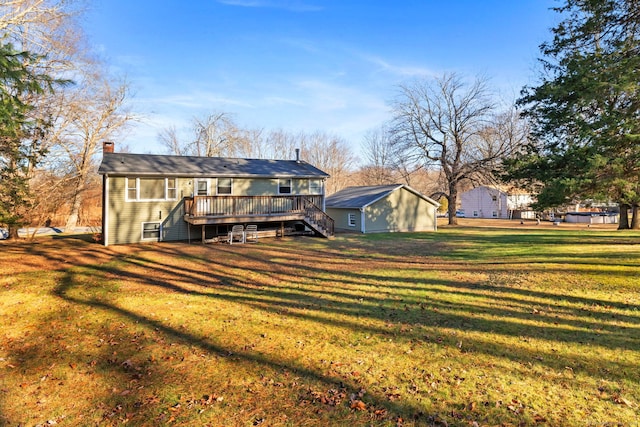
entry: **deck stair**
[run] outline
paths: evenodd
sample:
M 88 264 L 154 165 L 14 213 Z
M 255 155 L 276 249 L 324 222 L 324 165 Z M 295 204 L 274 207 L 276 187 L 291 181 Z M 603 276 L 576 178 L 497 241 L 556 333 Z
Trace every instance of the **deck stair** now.
M 317 234 L 326 238 L 332 238 L 334 235 L 334 220 L 329 216 L 310 200 L 305 200 L 305 210 L 304 223 Z

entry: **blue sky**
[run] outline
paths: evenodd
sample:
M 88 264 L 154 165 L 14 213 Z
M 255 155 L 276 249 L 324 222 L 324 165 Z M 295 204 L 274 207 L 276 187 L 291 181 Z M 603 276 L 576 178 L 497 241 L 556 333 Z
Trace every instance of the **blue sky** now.
M 550 39 L 550 29 L 559 18 L 550 8 L 559 4 L 552 0 L 181 0 L 95 0 L 85 22 L 86 32 L 95 49 L 110 65 L 114 72 L 127 77 L 132 89 L 131 107 L 142 119 L 133 125 L 123 141 L 133 152 L 163 153 L 156 134 L 173 125 L 188 139 L 191 118 L 214 112 L 227 111 L 243 127 L 311 132 L 319 130 L 338 135 L 347 141 L 357 155 L 365 131 L 379 126 L 390 117 L 389 104 L 397 92 L 397 85 L 414 79 L 428 79 L 446 72 L 456 72 L 469 77 L 484 74 L 504 99 L 514 99 L 523 85 L 534 83 L 539 44 Z

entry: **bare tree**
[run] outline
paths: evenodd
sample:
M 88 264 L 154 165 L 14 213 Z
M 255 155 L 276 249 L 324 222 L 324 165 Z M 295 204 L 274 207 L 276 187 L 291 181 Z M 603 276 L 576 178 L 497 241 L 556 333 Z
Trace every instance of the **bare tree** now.
M 77 85 L 64 93 L 64 98 L 60 100 L 64 106 L 58 119 L 56 138 L 51 151 L 61 164 L 66 164 L 68 171 L 67 178 L 70 182 L 69 189 L 70 211 L 65 227 L 70 230 L 76 227 L 86 188 L 96 167 L 95 157 L 100 151 L 103 141 L 113 139 L 126 129 L 126 125 L 135 118 L 126 106 L 128 87 L 127 82 L 110 80 L 99 67 L 91 67 L 83 70 L 83 75 L 77 74 Z
M 177 130 L 175 126 L 171 126 L 162 130 L 158 135 L 158 139 L 163 146 L 168 150 L 168 154 L 182 156 L 187 155 L 185 146 L 180 140 Z
M 389 132 L 386 126 L 382 126 L 379 128 L 370 130 L 364 135 L 363 152 L 366 163 L 362 170 L 365 179 L 368 185 L 382 185 L 395 183 L 398 175 L 395 170 L 393 141 Z
M 347 145 L 346 141 L 336 136 L 319 131 L 309 134 L 299 134 L 298 139 L 303 158 L 311 164 L 330 175 L 326 190 L 327 194 L 331 194 L 345 187 L 349 184 L 349 178 L 352 167 L 355 162 L 355 157 Z
M 221 112 L 217 112 L 208 115 L 202 118 L 195 117 L 193 120 L 195 139 L 192 145 L 194 155 L 210 157 L 234 157 L 235 144 L 239 138 L 239 134 L 237 126 L 228 113 Z
M 239 127 L 229 112 L 214 112 L 201 117 L 193 117 L 192 122 L 193 136 L 191 140 L 184 140 L 179 137 L 175 126 L 166 128 L 158 134 L 158 139 L 165 147 L 169 153 L 176 155 L 184 155 L 210 157 L 252 157 L 261 151 L 257 145 L 260 141 L 261 130 L 246 130 Z
M 480 179 L 490 173 L 497 160 L 505 157 L 510 146 L 504 143 L 501 136 L 488 138 L 488 130 L 493 128 L 495 105 L 490 96 L 486 80 L 479 78 L 467 85 L 457 74 L 446 74 L 431 81 L 419 81 L 401 86 L 399 96 L 393 106 L 394 111 L 393 132 L 407 158 L 417 159 L 429 169 L 440 170 L 444 176 L 446 183 L 444 194 L 448 201 L 449 224 L 456 225 L 457 219 L 455 214 L 458 195 L 462 184 L 469 180 Z
M 295 148 L 300 148 L 302 134 L 297 135 L 279 128 L 278 130 L 274 130 L 268 133 L 265 138 L 265 153 L 264 158 L 281 159 L 294 158 Z

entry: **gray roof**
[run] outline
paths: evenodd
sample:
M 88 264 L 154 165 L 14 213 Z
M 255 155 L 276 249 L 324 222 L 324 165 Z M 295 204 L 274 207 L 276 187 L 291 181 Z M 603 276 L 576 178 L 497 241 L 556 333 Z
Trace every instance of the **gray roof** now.
M 286 177 L 309 178 L 325 178 L 330 175 L 303 161 L 288 160 L 247 159 L 231 158 L 160 155 L 122 153 L 104 153 L 103 159 L 98 171 L 102 175 L 172 176 L 183 176 L 196 177 L 201 176 L 214 177 Z
M 406 185 L 398 184 L 391 185 L 371 186 L 360 186 L 348 187 L 331 195 L 326 198 L 326 208 L 356 209 L 365 208 L 399 189 L 404 188 L 409 191 L 435 205 L 439 207 L 439 203 L 423 195 L 417 191 Z

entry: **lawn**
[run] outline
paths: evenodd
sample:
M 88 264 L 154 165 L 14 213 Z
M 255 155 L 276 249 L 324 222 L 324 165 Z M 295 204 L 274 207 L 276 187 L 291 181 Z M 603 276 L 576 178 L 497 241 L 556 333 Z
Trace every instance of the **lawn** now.
M 61 426 L 160 425 L 233 426 L 497 426 L 638 426 L 640 420 L 640 233 L 603 230 L 519 229 L 452 227 L 429 233 L 347 235 L 328 240 L 308 237 L 262 240 L 258 243 L 242 245 L 167 243 L 104 247 L 76 235 L 0 245 L 0 426 L 57 425 Z

